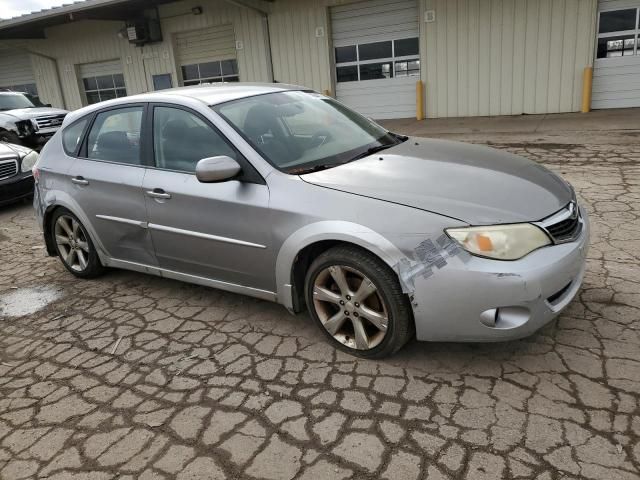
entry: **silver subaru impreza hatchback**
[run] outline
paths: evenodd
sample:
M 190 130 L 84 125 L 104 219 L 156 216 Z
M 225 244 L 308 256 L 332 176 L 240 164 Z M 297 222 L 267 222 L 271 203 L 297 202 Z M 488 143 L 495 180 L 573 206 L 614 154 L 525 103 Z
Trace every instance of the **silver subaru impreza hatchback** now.
M 474 145 L 394 134 L 329 97 L 300 87 L 277 84 L 224 84 L 176 89 L 118 99 L 86 107 L 68 115 L 61 130 L 47 143 L 34 170 L 36 185 L 35 205 L 49 255 L 57 255 L 73 276 L 92 278 L 108 267 L 123 268 L 231 291 L 281 303 L 292 312 L 307 310 L 330 341 L 343 350 L 364 357 L 384 357 L 397 351 L 414 335 L 424 341 L 495 341 L 521 338 L 544 326 L 571 302 L 583 280 L 589 235 L 588 219 L 568 182 L 536 163 L 508 153 Z

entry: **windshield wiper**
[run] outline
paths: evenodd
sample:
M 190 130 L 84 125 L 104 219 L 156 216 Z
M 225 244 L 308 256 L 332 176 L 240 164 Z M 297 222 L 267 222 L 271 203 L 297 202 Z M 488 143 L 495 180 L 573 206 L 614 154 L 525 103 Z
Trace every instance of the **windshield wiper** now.
M 345 164 L 368 156 L 397 145 L 404 142 L 409 137 L 397 136 L 397 141 L 389 144 L 383 144 L 370 147 L 365 151 L 360 153 L 346 161 L 329 164 L 321 164 L 308 167 L 304 167 L 288 170 L 287 173 L 292 174 L 299 175 L 321 171 Z
M 299 175 L 311 173 L 320 171 L 335 167 L 344 163 L 334 163 L 332 164 L 324 164 L 316 165 L 309 167 L 304 167 L 291 169 L 287 171 L 288 174 Z
M 402 142 L 399 141 L 394 143 L 388 144 L 379 145 L 371 147 L 350 159 L 349 162 L 357 160 L 376 153 L 380 151 L 384 150 L 397 145 Z

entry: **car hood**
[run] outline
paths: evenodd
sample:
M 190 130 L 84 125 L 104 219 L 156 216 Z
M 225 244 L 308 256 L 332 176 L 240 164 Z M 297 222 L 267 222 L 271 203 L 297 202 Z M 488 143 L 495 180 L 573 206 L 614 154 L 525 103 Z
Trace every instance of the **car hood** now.
M 0 159 L 12 158 L 19 157 L 23 157 L 29 153 L 32 150 L 23 146 L 1 142 L 0 143 Z
M 68 111 L 61 109 L 46 107 L 37 107 L 35 108 L 29 108 L 8 110 L 0 112 L 0 114 L 9 115 L 21 120 L 28 119 L 45 116 L 67 114 Z
M 311 184 L 400 204 L 441 214 L 475 225 L 524 222 L 540 220 L 559 210 L 572 200 L 571 187 L 557 175 L 538 164 L 522 157 L 488 147 L 435 139 L 411 138 L 403 143 L 378 153 L 350 163 L 318 172 L 302 175 L 302 179 Z

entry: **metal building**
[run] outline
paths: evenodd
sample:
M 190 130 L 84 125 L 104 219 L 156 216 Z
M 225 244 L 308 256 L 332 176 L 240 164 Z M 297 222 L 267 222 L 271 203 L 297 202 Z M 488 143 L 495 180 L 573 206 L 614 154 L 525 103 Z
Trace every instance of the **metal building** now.
M 0 21 L 0 87 L 29 91 L 46 103 L 71 109 L 104 99 L 175 86 L 218 81 L 277 81 L 302 85 L 328 93 L 372 118 L 411 118 L 423 111 L 427 117 L 507 115 L 580 111 L 583 101 L 585 68 L 593 67 L 592 108 L 640 107 L 640 0 L 181 0 L 89 0 Z

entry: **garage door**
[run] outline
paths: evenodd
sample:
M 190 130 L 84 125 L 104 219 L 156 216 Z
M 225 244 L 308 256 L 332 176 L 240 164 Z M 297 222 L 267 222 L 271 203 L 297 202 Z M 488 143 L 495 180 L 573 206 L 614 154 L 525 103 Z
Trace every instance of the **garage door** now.
M 230 23 L 219 26 L 175 34 L 175 47 L 176 55 L 181 71 L 183 85 L 192 85 L 213 82 L 235 82 L 239 81 L 239 75 L 236 57 L 235 38 L 233 27 Z
M 79 69 L 87 104 L 91 104 L 110 99 L 127 96 L 126 88 L 122 71 L 122 64 L 120 60 L 112 60 L 112 61 L 84 64 L 80 65 Z
M 640 107 L 640 0 L 600 0 L 599 4 L 597 50 L 594 68 L 592 107 L 596 109 L 603 108 Z
M 416 112 L 415 84 L 420 78 L 418 5 L 416 0 L 373 0 L 331 8 L 332 39 L 335 52 L 336 84 L 336 98 L 363 114 L 376 119 L 413 117 Z
M 8 89 L 25 92 L 37 96 L 36 80 L 33 71 L 29 54 L 25 53 L 20 53 L 9 51 L 0 53 L 0 89 Z

